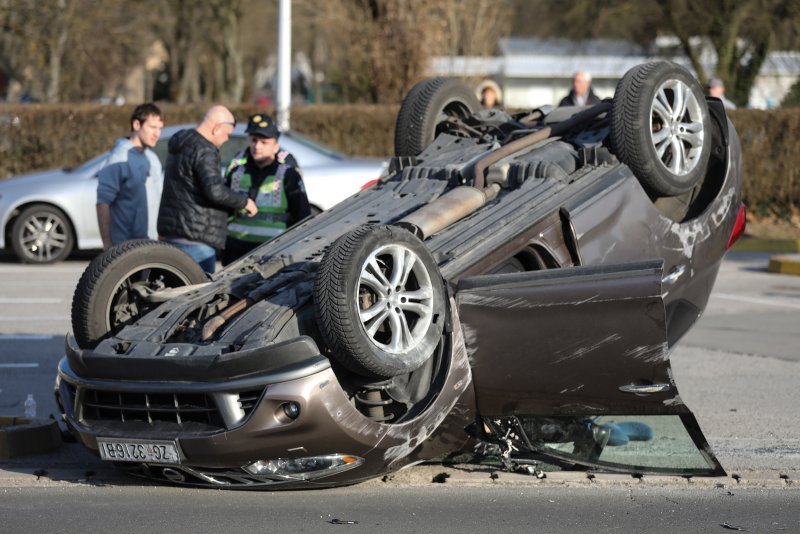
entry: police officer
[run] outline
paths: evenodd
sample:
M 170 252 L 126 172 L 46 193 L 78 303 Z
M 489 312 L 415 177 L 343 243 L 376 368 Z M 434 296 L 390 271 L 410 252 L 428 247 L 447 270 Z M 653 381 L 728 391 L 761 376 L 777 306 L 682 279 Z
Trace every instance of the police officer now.
M 272 118 L 265 114 L 256 114 L 249 117 L 246 132 L 249 136 L 249 147 L 234 157 L 226 172 L 226 182 L 231 189 L 245 193 L 255 201 L 258 212 L 253 218 L 238 212 L 233 214 L 228 223 L 228 234 L 222 260 L 226 265 L 281 233 L 310 214 L 310 207 L 296 159 L 285 150 L 281 150 L 278 141 L 280 133 Z

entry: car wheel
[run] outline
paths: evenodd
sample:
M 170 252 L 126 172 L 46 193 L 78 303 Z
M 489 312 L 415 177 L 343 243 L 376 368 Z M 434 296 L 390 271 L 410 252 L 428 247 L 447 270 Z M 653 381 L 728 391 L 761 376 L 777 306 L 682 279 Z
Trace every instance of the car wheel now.
M 126 325 L 142 316 L 155 306 L 142 297 L 158 289 L 173 288 L 202 283 L 208 281 L 208 277 L 191 257 L 177 248 L 162 242 L 146 240 L 132 240 L 115 245 L 94 259 L 81 276 L 73 297 L 71 314 L 73 331 L 78 345 L 83 348 L 91 348 L 108 335 L 116 333 Z
M 423 80 L 415 85 L 404 98 L 397 117 L 395 132 L 395 156 L 416 156 L 432 143 L 437 134 L 437 127 L 449 118 L 465 118 L 482 109 L 480 104 L 471 90 L 460 79 L 437 77 Z
M 446 303 L 444 284 L 435 261 L 423 243 L 408 231 L 395 227 L 365 224 L 342 236 L 334 242 L 322 261 L 316 278 L 314 291 L 316 316 L 323 337 L 336 360 L 353 372 L 367 376 L 390 377 L 408 373 L 420 367 L 432 356 L 444 330 Z
M 74 238 L 72 226 L 63 211 L 53 206 L 42 204 L 36 204 L 24 209 L 15 220 L 11 232 L 11 244 L 16 255 L 22 262 L 43 264 L 56 262 L 65 259 L 73 249 L 74 243 Z
M 672 196 L 687 192 L 701 182 L 706 171 L 711 151 L 710 115 L 703 91 L 697 80 L 683 67 L 667 61 L 661 61 L 640 65 L 628 71 L 618 83 L 614 96 L 611 119 L 611 140 L 613 149 L 619 159 L 630 167 L 645 188 L 658 196 Z

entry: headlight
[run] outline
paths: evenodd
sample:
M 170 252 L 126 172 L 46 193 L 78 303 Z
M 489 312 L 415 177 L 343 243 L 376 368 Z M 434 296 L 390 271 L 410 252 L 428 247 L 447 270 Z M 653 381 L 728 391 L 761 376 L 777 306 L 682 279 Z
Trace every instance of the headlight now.
M 243 467 L 245 470 L 254 475 L 282 478 L 307 480 L 320 478 L 351 469 L 363 465 L 364 459 L 353 455 L 334 454 L 328 455 L 297 458 L 284 458 L 258 461 Z

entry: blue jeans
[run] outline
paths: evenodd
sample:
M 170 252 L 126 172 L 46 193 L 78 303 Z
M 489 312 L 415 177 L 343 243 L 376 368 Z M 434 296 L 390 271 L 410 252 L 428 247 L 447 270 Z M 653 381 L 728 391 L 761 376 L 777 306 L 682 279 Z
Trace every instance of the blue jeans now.
M 215 272 L 216 264 L 216 250 L 212 247 L 203 243 L 196 242 L 188 243 L 183 240 L 179 241 L 173 240 L 169 238 L 165 238 L 164 240 L 174 246 L 184 251 L 195 260 L 206 273 L 211 274 Z

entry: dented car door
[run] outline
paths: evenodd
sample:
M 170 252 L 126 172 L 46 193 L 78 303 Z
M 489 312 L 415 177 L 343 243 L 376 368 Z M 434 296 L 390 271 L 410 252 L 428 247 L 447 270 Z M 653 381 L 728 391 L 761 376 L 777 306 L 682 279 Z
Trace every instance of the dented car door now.
M 628 472 L 716 473 L 721 470 L 690 411 L 679 397 L 669 364 L 665 311 L 661 293 L 663 261 L 653 261 L 472 277 L 458 281 L 457 304 L 473 373 L 477 407 L 489 431 L 518 437 L 516 450 L 538 452 L 566 463 L 593 465 Z

